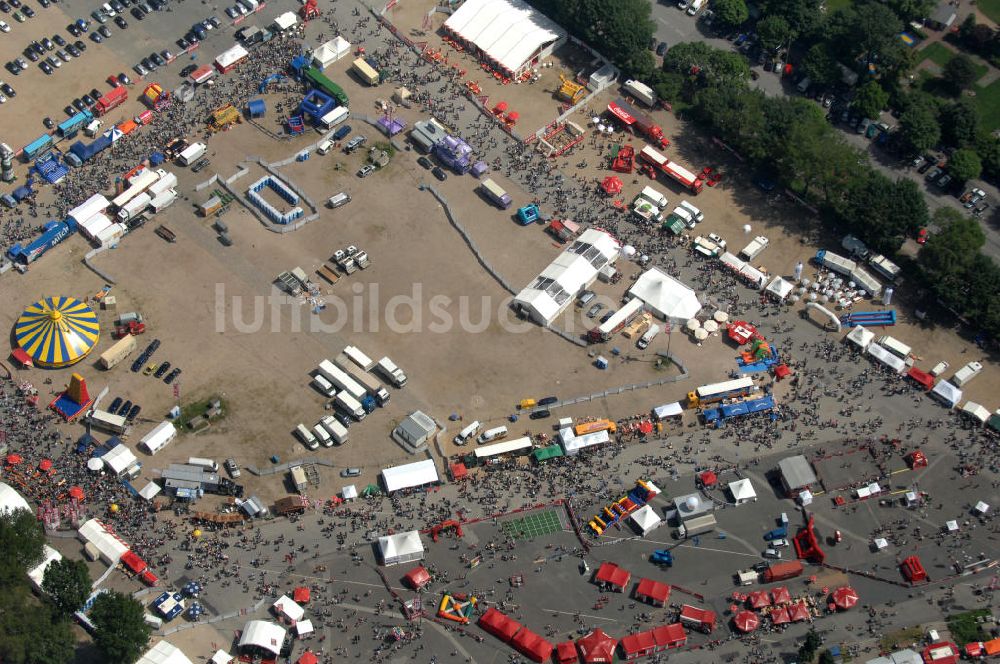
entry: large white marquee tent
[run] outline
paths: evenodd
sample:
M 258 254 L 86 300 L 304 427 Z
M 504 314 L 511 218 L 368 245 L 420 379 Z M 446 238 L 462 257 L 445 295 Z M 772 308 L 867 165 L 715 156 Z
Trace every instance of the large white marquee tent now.
M 654 266 L 642 274 L 628 292 L 632 296 L 642 300 L 657 317 L 674 322 L 682 322 L 694 318 L 702 308 L 694 290 Z

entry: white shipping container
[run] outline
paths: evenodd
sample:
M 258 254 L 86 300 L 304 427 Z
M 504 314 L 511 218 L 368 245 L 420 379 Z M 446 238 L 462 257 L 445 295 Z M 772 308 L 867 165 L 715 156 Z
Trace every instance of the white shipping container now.
M 120 208 L 118 212 L 118 219 L 124 222 L 143 212 L 150 203 L 152 196 L 147 192 L 143 192 L 129 201 Z
M 177 194 L 175 190 L 171 189 L 157 195 L 151 200 L 150 205 L 154 212 L 158 213 L 167 207 L 168 207 L 177 199 Z
M 176 175 L 174 173 L 161 169 L 160 168 L 157 172 L 161 177 L 146 190 L 154 197 L 158 194 L 162 193 L 170 189 L 174 189 L 178 183 Z
M 123 224 L 115 223 L 99 233 L 96 241 L 102 246 L 107 246 L 115 243 L 125 235 L 126 228 Z
M 179 154 L 178 158 L 179 164 L 186 166 L 191 164 L 205 154 L 207 150 L 207 146 L 199 141 L 190 145 Z

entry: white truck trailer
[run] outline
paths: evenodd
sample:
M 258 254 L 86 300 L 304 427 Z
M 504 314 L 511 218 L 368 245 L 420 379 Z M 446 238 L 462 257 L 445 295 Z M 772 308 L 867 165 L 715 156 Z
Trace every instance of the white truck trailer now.
M 348 437 L 348 431 L 341 423 L 331 416 L 326 416 L 321 421 L 322 426 L 327 430 L 336 444 L 341 445 L 347 441 Z
M 769 240 L 764 236 L 757 236 L 745 247 L 740 251 L 739 256 L 745 260 L 750 261 L 754 260 L 769 244 Z
M 328 360 L 323 360 L 320 364 L 318 368 L 319 373 L 328 381 L 336 387 L 345 391 L 356 400 L 362 399 L 367 391 L 345 372 L 345 371 Z
M 109 370 L 128 357 L 136 348 L 136 339 L 133 335 L 129 334 L 123 337 L 103 353 L 100 355 L 100 364 L 105 370 Z
M 384 377 L 389 383 L 398 388 L 402 388 L 407 383 L 407 376 L 387 355 L 379 360 L 376 368 Z
M 363 420 L 366 416 L 364 409 L 359 401 L 346 392 L 341 392 L 334 398 L 334 403 L 358 421 Z
M 377 364 L 358 348 L 354 346 L 348 345 L 343 349 L 343 354 L 350 359 L 353 363 L 366 372 L 371 370 Z
M 341 354 L 335 361 L 339 367 L 345 370 L 348 374 L 365 388 L 376 400 L 379 406 L 383 406 L 390 401 L 390 395 L 383 385 L 371 374 L 366 372 L 359 367 L 348 361 L 345 355 Z

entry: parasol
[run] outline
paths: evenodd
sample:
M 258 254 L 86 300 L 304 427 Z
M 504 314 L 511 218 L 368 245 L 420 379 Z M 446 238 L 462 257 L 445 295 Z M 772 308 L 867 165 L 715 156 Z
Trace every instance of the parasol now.
M 755 630 L 760 625 L 760 619 L 756 614 L 750 611 L 745 610 L 738 613 L 734 618 L 734 623 L 737 629 L 745 634 Z

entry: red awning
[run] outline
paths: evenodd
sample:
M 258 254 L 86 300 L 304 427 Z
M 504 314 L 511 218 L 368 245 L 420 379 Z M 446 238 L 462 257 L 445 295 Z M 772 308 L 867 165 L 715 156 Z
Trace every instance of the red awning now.
M 789 623 L 790 621 L 788 610 L 784 607 L 782 607 L 770 613 L 770 618 L 773 624 L 777 625 Z
M 429 583 L 431 581 L 431 577 L 427 569 L 422 566 L 418 566 L 405 574 L 404 579 L 411 588 L 418 590 Z
M 653 629 L 651 632 L 656 642 L 658 648 L 674 648 L 683 646 L 686 641 L 686 634 L 680 623 L 673 623 L 668 625 L 662 625 Z
M 690 623 L 695 624 L 709 631 L 714 628 L 716 621 L 716 615 L 713 611 L 685 604 L 681 607 L 681 611 L 679 616 L 681 623 Z
M 11 353 L 13 358 L 24 367 L 33 367 L 33 362 L 30 356 L 23 349 L 18 347 L 13 349 Z
M 775 375 L 776 379 L 780 380 L 785 378 L 791 375 L 792 373 L 791 369 L 785 364 L 781 364 L 775 367 Z
M 669 598 L 671 589 L 669 585 L 649 579 L 644 578 L 640 580 L 635 592 L 636 597 L 642 599 L 647 599 L 658 604 L 665 604 Z
M 842 610 L 848 609 L 856 605 L 859 601 L 859 597 L 856 591 L 849 586 L 843 586 L 834 590 L 832 594 L 832 600 L 836 607 Z
M 771 600 L 767 592 L 768 591 L 755 591 L 750 593 L 748 598 L 749 604 L 753 609 L 760 609 L 771 605 Z
M 158 584 L 159 579 L 152 571 L 147 568 L 145 571 L 140 574 L 140 578 L 145 584 L 149 586 L 154 586 Z
M 656 640 L 651 631 L 645 631 L 638 633 L 626 636 L 622 638 L 620 644 L 626 658 L 630 658 L 649 655 L 655 651 L 656 647 Z
M 907 373 L 907 376 L 928 390 L 934 387 L 935 379 L 930 374 L 915 367 L 910 367 Z
M 616 640 L 608 635 L 601 628 L 596 628 L 588 634 L 577 641 L 577 645 L 583 660 L 586 664 L 605 663 L 610 664 L 614 659 L 614 651 L 617 644 Z
M 579 660 L 575 643 L 571 641 L 567 641 L 558 644 L 556 648 L 556 655 L 555 657 L 557 664 L 576 664 Z
M 138 555 L 131 551 L 127 551 L 121 558 L 121 562 L 130 570 L 134 573 L 140 574 L 146 570 L 147 565 Z
M 771 592 L 774 604 L 781 604 L 791 602 L 791 595 L 786 586 L 779 586 L 772 589 Z
M 604 179 L 601 186 L 604 192 L 608 195 L 615 195 L 621 192 L 623 187 L 622 181 L 617 176 L 609 176 Z
M 7 465 L 17 465 L 21 463 L 23 459 L 20 455 L 16 454 L 9 454 L 6 459 Z
M 759 626 L 760 620 L 758 616 L 753 612 L 744 610 L 736 614 L 734 618 L 734 623 L 737 629 L 742 632 L 747 633 L 754 631 Z
M 301 586 L 295 588 L 293 592 L 293 601 L 300 604 L 304 604 L 309 602 L 311 598 L 311 593 L 308 587 Z
M 620 121 L 627 125 L 631 125 L 635 123 L 635 118 L 623 108 L 614 102 L 610 102 L 607 107 L 609 112 Z
M 467 468 L 464 463 L 458 462 L 450 465 L 450 470 L 453 480 L 465 479 L 468 474 Z

